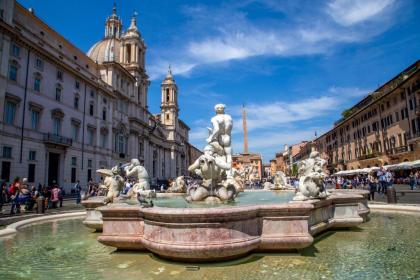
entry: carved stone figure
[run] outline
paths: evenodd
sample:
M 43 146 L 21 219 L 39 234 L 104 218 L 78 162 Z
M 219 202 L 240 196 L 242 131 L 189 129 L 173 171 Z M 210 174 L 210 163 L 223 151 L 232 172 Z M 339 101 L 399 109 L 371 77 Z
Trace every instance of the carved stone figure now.
M 97 172 L 100 175 L 104 177 L 103 184 L 100 184 L 99 187 L 107 190 L 107 194 L 105 199 L 105 203 L 113 203 L 116 198 L 118 197 L 124 186 L 124 181 L 123 177 L 119 175 L 119 169 L 117 165 L 110 170 L 108 169 L 98 169 Z
M 185 193 L 186 191 L 186 186 L 184 176 L 180 176 L 176 178 L 175 181 L 172 182 L 170 187 L 168 188 L 166 192 L 171 193 Z
M 137 159 L 132 159 L 129 165 L 125 166 L 124 168 L 125 176 L 128 177 L 134 177 L 138 178 L 132 189 L 136 193 L 140 192 L 138 191 L 143 191 L 150 190 L 149 180 L 149 176 L 147 171 L 144 167 L 140 165 L 140 161 Z
M 208 144 L 204 149 L 204 154 L 199 157 L 189 168 L 189 172 L 193 172 L 203 178 L 203 182 L 198 186 L 193 186 L 189 187 L 187 192 L 188 194 L 187 201 L 200 201 L 205 199 L 208 197 L 216 197 L 222 201 L 231 200 L 236 193 L 235 186 L 228 184 L 223 184 L 223 180 L 226 179 L 226 170 L 230 170 L 231 166 L 226 163 L 222 157 L 217 155 L 213 146 Z
M 301 161 L 298 166 L 299 182 L 299 189 L 296 195 L 293 200 L 298 201 L 306 200 L 311 199 L 326 198 L 329 194 L 324 187 L 323 181 L 326 175 L 323 171 L 323 168 L 326 163 L 327 162 L 320 157 L 318 152 L 313 149 L 308 159 Z
M 223 151 L 217 151 L 219 155 L 223 157 L 225 161 L 230 167 L 227 171 L 227 175 L 231 176 L 232 153 L 231 142 L 231 134 L 233 123 L 231 116 L 225 113 L 225 104 L 216 104 L 215 107 L 216 116 L 212 117 L 211 121 L 213 128 L 209 128 L 209 136 L 206 142 L 215 147 L 216 150 L 220 149 Z

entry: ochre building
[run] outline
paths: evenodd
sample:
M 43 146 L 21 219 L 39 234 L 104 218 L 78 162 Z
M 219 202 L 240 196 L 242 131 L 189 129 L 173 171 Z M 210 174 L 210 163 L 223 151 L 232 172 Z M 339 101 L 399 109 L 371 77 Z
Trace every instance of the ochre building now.
M 419 159 L 420 155 L 420 61 L 418 60 L 364 98 L 358 103 L 345 112 L 345 116 L 334 124 L 332 129 L 319 137 L 315 141 L 318 150 L 324 158 L 328 160 L 328 170 L 332 172 L 392 164 Z

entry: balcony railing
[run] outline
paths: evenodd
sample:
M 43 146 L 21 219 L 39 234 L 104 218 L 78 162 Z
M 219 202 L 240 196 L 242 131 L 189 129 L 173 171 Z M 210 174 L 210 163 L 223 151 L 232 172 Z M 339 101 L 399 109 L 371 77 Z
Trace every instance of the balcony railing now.
M 44 133 L 44 135 L 43 139 L 45 143 L 47 143 L 64 146 L 67 147 L 72 145 L 72 140 L 71 138 L 63 137 L 63 136 L 51 133 Z
M 410 140 L 420 137 L 420 131 L 415 132 L 417 133 L 406 133 L 405 138 L 406 136 L 406 140 Z
M 392 149 L 387 151 L 388 156 L 389 155 L 393 155 L 401 153 L 407 152 L 409 151 L 409 147 L 407 146 L 399 146 L 401 147 L 396 147 Z

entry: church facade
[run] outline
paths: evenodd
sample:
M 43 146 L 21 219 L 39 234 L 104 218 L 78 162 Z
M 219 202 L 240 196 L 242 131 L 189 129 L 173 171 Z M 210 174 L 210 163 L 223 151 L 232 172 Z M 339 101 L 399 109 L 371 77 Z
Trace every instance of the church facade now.
M 0 1 L 0 109 L 0 143 L 1 179 L 9 183 L 16 176 L 27 177 L 31 183 L 51 184 L 54 180 L 67 189 L 78 180 L 85 185 L 89 179 L 96 181 L 100 179 L 95 170 L 126 162 L 133 158 L 138 158 L 148 171 L 153 181 L 171 178 L 187 174 L 187 168 L 200 152 L 188 142 L 189 127 L 179 118 L 178 88 L 170 68 L 161 85 L 161 112 L 153 115 L 148 109 L 148 89 L 150 82 L 146 71 L 145 58 L 146 46 L 137 27 L 135 15 L 131 20 L 129 27 L 124 33 L 122 23 L 114 7 L 111 15 L 106 19 L 104 38 L 92 46 L 86 55 L 36 16 L 33 9 L 26 9 L 14 0 Z

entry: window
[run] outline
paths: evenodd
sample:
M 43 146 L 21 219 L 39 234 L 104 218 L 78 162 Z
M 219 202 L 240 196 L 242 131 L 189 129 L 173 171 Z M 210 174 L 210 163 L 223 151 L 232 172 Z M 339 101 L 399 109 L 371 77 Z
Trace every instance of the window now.
M 106 116 L 107 114 L 106 109 L 104 106 L 102 113 L 102 118 L 105 122 L 106 120 Z
M 88 145 L 89 145 L 93 146 L 94 144 L 94 129 L 92 128 L 88 128 L 87 131 L 87 137 Z
M 16 112 L 16 107 L 17 107 L 16 103 L 10 101 L 6 101 L 5 107 L 4 120 L 6 124 L 10 125 L 14 125 L 15 116 Z
M 32 182 L 32 184 L 35 180 L 35 169 L 36 165 L 32 163 L 30 164 L 28 164 L 28 177 L 27 175 L 28 182 Z
M 117 152 L 121 154 L 124 154 L 125 152 L 125 146 L 126 146 L 125 142 L 125 138 L 123 134 L 121 133 L 119 133 L 117 137 Z
M 89 115 L 92 116 L 94 115 L 94 104 L 92 103 L 90 103 L 89 108 Z
M 166 102 L 169 102 L 170 98 L 169 90 L 167 87 L 166 92 Z
M 105 133 L 101 133 L 101 146 L 102 148 L 106 148 L 107 146 L 107 139 L 108 135 Z
M 72 126 L 72 140 L 75 142 L 79 141 L 78 140 L 79 130 L 79 126 L 73 123 Z
M 39 77 L 36 77 L 34 80 L 34 91 L 39 92 L 40 92 L 41 80 Z
M 77 94 L 74 98 L 74 108 L 77 109 L 79 108 L 79 97 Z
M 4 146 L 3 149 L 2 156 L 3 158 L 7 158 L 11 159 L 12 157 L 12 147 Z
M 73 166 L 77 166 L 77 157 L 72 157 L 71 160 L 71 165 Z
M 63 80 L 63 72 L 61 70 L 57 70 L 57 79 L 59 80 Z
M 39 119 L 40 115 L 39 111 L 36 111 L 32 110 L 31 113 L 31 129 L 36 130 L 38 130 L 39 124 Z
M 53 134 L 58 135 L 60 135 L 61 129 L 61 119 L 57 118 L 53 118 Z
M 409 102 L 409 109 L 412 110 L 414 109 L 412 108 L 414 108 L 412 99 L 410 99 Z
M 43 70 L 43 62 L 40 58 L 36 58 L 35 63 L 35 68 L 40 69 L 38 70 Z
M 88 163 L 87 166 L 88 168 L 92 168 L 92 159 L 88 159 Z
M 35 161 L 36 159 L 36 151 L 31 151 L 33 150 L 29 151 L 29 158 L 28 159 L 32 161 Z
M 94 94 L 95 94 L 93 90 L 91 90 L 90 93 L 91 98 L 94 98 Z
M 75 81 L 75 88 L 78 89 L 80 88 L 80 82 L 79 81 Z
M 14 44 L 12 44 L 11 52 L 11 56 L 12 55 L 17 58 L 21 57 L 20 56 L 20 47 L 18 45 Z
M 13 64 L 10 64 L 9 67 L 9 76 L 8 76 L 10 80 L 15 81 L 17 81 L 17 72 L 18 70 L 17 65 Z
M 87 176 L 89 182 L 92 178 L 92 170 L 90 169 L 87 170 Z
M 76 181 L 76 169 L 77 168 L 73 167 L 71 169 L 71 183 L 75 183 Z
M 1 179 L 7 182 L 11 181 L 10 180 L 10 177 L 11 163 L 7 161 L 3 161 L 2 164 L 1 175 Z
M 62 89 L 61 87 L 56 87 L 55 98 L 55 100 L 60 102 L 61 101 Z

